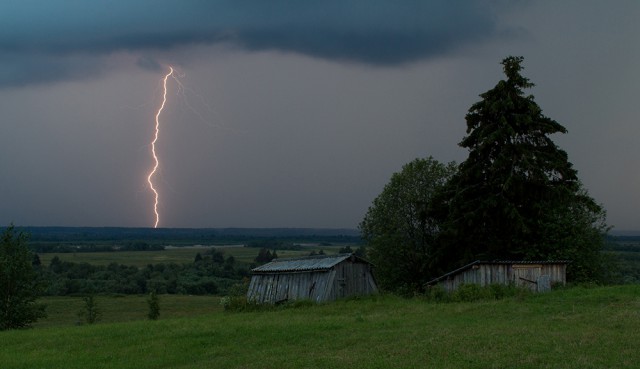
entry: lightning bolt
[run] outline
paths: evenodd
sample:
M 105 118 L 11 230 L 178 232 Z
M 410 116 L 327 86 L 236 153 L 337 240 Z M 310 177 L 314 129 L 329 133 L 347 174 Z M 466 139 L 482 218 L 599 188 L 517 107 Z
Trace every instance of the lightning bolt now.
M 151 153 L 154 160 L 154 165 L 147 178 L 150 188 L 154 195 L 154 204 L 153 208 L 155 216 L 154 228 L 157 228 L 160 221 L 160 216 L 158 210 L 159 194 L 154 185 L 153 178 L 157 171 L 159 166 L 159 160 L 156 151 L 155 145 L 158 139 L 160 130 L 160 124 L 159 119 L 167 100 L 167 81 L 170 76 L 173 76 L 174 70 L 170 65 L 169 71 L 163 78 L 163 100 L 155 116 L 155 132 L 154 137 L 151 143 Z

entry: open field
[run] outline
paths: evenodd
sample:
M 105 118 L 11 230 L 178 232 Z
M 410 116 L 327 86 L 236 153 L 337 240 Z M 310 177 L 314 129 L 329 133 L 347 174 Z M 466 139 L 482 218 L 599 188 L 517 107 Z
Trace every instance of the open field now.
M 560 290 L 524 298 L 468 303 L 429 303 L 420 299 L 402 299 L 391 295 L 341 301 L 331 304 L 249 313 L 223 313 L 218 310 L 190 317 L 172 318 L 162 315 L 159 321 L 142 320 L 79 326 L 39 328 L 29 330 L 0 332 L 0 362 L 3 368 L 209 368 L 213 367 L 226 368 L 637 368 L 640 361 L 640 285 Z
M 110 323 L 123 322 L 147 319 L 148 307 L 146 295 L 120 295 L 116 296 L 96 296 L 95 300 L 101 315 L 98 323 Z M 191 317 L 223 311 L 218 296 L 160 295 L 160 319 L 167 319 L 191 316 Z M 59 297 L 48 297 L 42 298 L 38 301 L 47 305 L 47 317 L 38 321 L 33 328 L 58 327 L 76 325 L 79 321 L 78 312 L 83 311 L 84 303 L 81 297 L 63 296 Z
M 106 265 L 113 263 L 143 267 L 149 264 L 168 263 L 175 263 L 180 264 L 193 262 L 197 253 L 205 253 L 210 247 L 193 246 L 191 247 L 186 246 L 184 247 L 174 247 L 158 251 L 134 251 L 67 253 L 43 253 L 39 254 L 40 260 L 44 265 L 48 265 L 53 258 L 57 256 L 63 261 L 78 263 L 87 263 L 95 265 Z M 255 257 L 258 255 L 259 249 L 255 248 L 240 246 L 217 246 L 216 249 L 225 253 L 225 257 L 232 256 L 238 261 L 249 263 L 253 262 Z M 304 255 L 308 255 L 311 251 L 323 249 L 327 254 L 336 253 L 343 246 L 315 246 L 313 247 L 306 247 L 302 250 L 277 250 L 278 257 L 283 258 Z

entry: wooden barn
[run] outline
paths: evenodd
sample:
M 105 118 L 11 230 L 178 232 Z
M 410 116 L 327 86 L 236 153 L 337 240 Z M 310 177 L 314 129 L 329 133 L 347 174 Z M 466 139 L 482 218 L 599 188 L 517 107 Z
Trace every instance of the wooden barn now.
M 259 303 L 277 303 L 289 300 L 308 299 L 317 302 L 332 301 L 343 297 L 372 294 L 378 291 L 372 272 L 372 265 L 365 260 L 352 254 L 340 254 L 328 256 L 322 255 L 288 259 L 277 259 L 252 270 L 252 276 L 247 295 L 247 300 Z
M 476 284 L 483 286 L 494 284 L 512 284 L 530 289 L 536 292 L 540 292 L 549 290 L 553 284 L 566 284 L 566 269 L 568 261 L 476 261 L 444 275 L 429 282 L 428 286 L 441 285 L 446 290 L 450 292 L 456 289 L 462 284 Z

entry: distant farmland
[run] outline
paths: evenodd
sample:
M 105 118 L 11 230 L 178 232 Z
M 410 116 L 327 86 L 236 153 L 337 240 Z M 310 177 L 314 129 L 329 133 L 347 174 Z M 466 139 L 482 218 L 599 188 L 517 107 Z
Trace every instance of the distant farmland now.
M 241 246 L 211 247 L 174 247 L 158 251 L 134 251 L 100 252 L 56 253 L 43 253 L 39 254 L 40 260 L 44 265 L 48 265 L 53 258 L 57 257 L 64 261 L 79 263 L 87 263 L 95 265 L 108 265 L 112 263 L 142 267 L 149 264 L 170 263 L 192 263 L 198 253 L 204 253 L 212 247 L 217 250 L 222 252 L 227 256 L 233 256 L 239 261 L 249 263 L 253 262 L 258 253 L 259 249 Z M 310 252 L 322 250 L 327 253 L 336 253 L 341 246 L 312 246 L 305 247 L 301 250 L 277 250 L 278 256 L 282 258 L 304 255 L 308 255 Z

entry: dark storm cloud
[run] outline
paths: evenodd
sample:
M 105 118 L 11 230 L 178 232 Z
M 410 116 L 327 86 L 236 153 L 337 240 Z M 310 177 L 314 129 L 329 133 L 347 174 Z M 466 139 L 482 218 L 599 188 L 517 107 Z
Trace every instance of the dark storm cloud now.
M 162 69 L 162 65 L 158 61 L 153 58 L 149 56 L 142 56 L 137 59 L 136 64 L 138 66 L 143 69 L 151 71 L 161 71 Z
M 82 58 L 122 51 L 167 50 L 182 45 L 225 42 L 251 50 L 273 50 L 305 54 L 314 57 L 380 65 L 394 65 L 437 56 L 462 45 L 484 39 L 495 33 L 491 13 L 478 2 L 424 1 L 336 1 L 309 2 L 293 1 L 182 1 L 142 0 L 122 2 L 102 1 L 61 1 L 9 0 L 0 4 L 0 65 L 4 71 L 0 75 L 0 86 L 28 84 L 82 77 L 100 70 L 100 63 L 86 64 Z M 147 57 L 139 60 L 146 67 L 152 67 L 156 62 Z
M 35 83 L 45 83 L 63 80 L 74 80 L 81 79 L 100 74 L 104 68 L 104 62 L 98 57 L 94 55 L 87 55 L 81 58 L 65 55 L 54 54 L 54 55 L 39 52 L 33 53 L 5 52 L 1 52 L 0 67 L 0 87 L 20 86 Z

